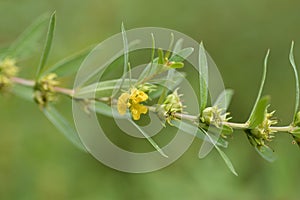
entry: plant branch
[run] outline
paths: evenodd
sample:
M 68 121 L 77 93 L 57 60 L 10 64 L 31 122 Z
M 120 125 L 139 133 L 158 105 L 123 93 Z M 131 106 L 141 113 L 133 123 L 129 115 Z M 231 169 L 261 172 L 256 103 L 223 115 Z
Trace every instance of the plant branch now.
M 24 86 L 33 87 L 35 86 L 35 81 L 21 78 L 19 77 L 14 77 L 11 79 L 15 84 L 19 84 Z M 176 113 L 172 114 L 177 118 L 194 122 L 198 122 L 199 120 L 199 116 L 182 113 Z M 223 121 L 222 124 L 230 127 L 234 129 L 240 129 L 244 130 L 249 128 L 249 125 L 246 123 L 239 123 L 229 122 Z M 74 98 L 74 89 L 70 89 L 61 87 L 55 87 L 54 90 L 58 93 L 69 96 L 69 97 Z M 271 125 L 270 130 L 277 132 L 289 132 L 293 131 L 294 127 L 290 125 L 286 126 L 272 126 Z M 96 98 L 92 100 L 99 101 L 103 101 L 108 103 L 112 99 L 109 97 L 104 97 L 100 99 Z M 157 112 L 156 107 L 152 106 L 148 106 L 149 111 L 153 112 Z

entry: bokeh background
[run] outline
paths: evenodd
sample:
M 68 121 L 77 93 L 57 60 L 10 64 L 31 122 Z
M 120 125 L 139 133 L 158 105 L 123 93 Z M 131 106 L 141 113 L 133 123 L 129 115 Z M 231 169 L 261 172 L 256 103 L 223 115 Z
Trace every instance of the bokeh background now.
M 195 141 L 191 147 L 180 159 L 170 166 L 159 171 L 146 174 L 129 174 L 116 171 L 101 164 L 90 155 L 80 152 L 58 132 L 54 126 L 50 124 L 35 105 L 10 95 L 0 96 L 0 199 L 148 199 L 297 199 L 299 185 L 300 153 L 299 148 L 291 143 L 293 139 L 287 134 L 279 134 L 272 145 L 278 156 L 278 160 L 271 164 L 259 157 L 250 145 L 242 132 L 236 132 L 226 152 L 231 159 L 239 174 L 238 178 L 233 176 L 215 151 L 201 161 L 197 157 L 200 141 Z M 54 48 L 51 55 L 50 63 L 91 44 L 97 43 L 120 31 L 122 20 L 128 29 L 147 26 L 155 26 L 173 29 L 184 33 L 199 41 L 204 41 L 208 51 L 218 66 L 227 87 L 236 91 L 230 108 L 234 121 L 246 121 L 256 97 L 261 77 L 263 59 L 267 49 L 271 48 L 268 74 L 264 93 L 272 96 L 271 109 L 275 109 L 281 125 L 288 124 L 292 118 L 294 99 L 294 77 L 288 61 L 288 55 L 291 41 L 296 40 L 295 53 L 296 61 L 300 62 L 300 28 L 299 24 L 300 14 L 300 1 L 292 0 L 281 1 L 277 0 L 257 0 L 247 1 L 229 0 L 225 1 L 217 0 L 164 1 L 156 0 L 149 1 L 137 0 L 113 0 L 109 1 L 97 0 L 39 0 L 0 0 L 0 43 L 2 47 L 12 42 L 38 15 L 56 10 L 58 21 Z M 33 73 L 33 68 L 39 59 L 34 57 L 25 64 L 25 69 Z

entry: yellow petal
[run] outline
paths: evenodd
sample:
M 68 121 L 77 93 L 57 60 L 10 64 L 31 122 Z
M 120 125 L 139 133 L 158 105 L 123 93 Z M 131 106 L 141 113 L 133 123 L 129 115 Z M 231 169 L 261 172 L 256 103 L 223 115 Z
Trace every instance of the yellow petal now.
M 130 98 L 133 103 L 133 104 L 137 104 L 141 102 L 146 101 L 148 99 L 148 95 L 144 92 L 136 89 L 137 88 L 135 88 L 131 90 L 131 93 Z
M 118 98 L 117 107 L 119 114 L 124 115 L 126 112 L 128 105 L 128 100 L 130 96 L 128 93 L 122 93 L 120 97 Z
M 148 110 L 149 109 L 145 106 L 140 104 L 132 104 L 130 108 L 132 115 L 132 116 L 134 120 L 138 120 L 140 119 L 140 115 L 142 114 L 146 114 Z

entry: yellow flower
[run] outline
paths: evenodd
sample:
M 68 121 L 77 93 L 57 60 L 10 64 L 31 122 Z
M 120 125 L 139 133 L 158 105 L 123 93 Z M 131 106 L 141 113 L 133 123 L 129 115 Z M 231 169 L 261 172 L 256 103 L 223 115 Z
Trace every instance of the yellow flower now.
M 129 93 L 122 93 L 118 99 L 117 106 L 118 112 L 122 115 L 124 115 L 126 113 L 126 109 L 129 108 L 131 112 L 132 116 L 134 120 L 139 120 L 141 114 L 146 114 L 148 110 L 148 108 L 140 103 L 145 101 L 148 99 L 148 95 L 144 92 L 135 88 L 132 88 L 129 95 Z
M 142 114 L 146 114 L 148 110 L 149 109 L 145 106 L 141 104 L 132 104 L 130 108 L 132 115 L 134 120 L 138 120 L 140 119 L 140 115 Z
M 120 97 L 118 99 L 117 106 L 118 112 L 122 115 L 124 115 L 126 112 L 129 96 L 130 98 L 130 94 L 126 93 L 122 93 Z

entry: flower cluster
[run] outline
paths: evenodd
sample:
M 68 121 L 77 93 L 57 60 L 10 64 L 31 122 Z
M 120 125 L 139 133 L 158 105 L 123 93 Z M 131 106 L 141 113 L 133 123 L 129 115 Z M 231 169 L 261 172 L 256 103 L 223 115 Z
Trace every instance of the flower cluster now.
M 146 114 L 148 110 L 148 108 L 144 105 L 140 104 L 143 102 L 147 100 L 148 99 L 148 95 L 143 91 L 136 88 L 132 88 L 130 91 L 130 93 L 124 92 L 126 93 L 122 93 L 118 99 L 117 106 L 118 112 L 122 115 L 124 115 L 126 112 L 127 108 L 129 108 L 131 112 L 132 116 L 134 120 L 139 120 L 141 114 Z
M 17 66 L 16 65 L 16 61 L 12 59 L 7 58 L 0 62 L 0 90 L 6 89 L 12 85 L 12 81 L 11 78 L 17 75 L 18 71 L 19 71 Z
M 217 127 L 221 127 L 222 126 L 222 122 L 226 122 L 232 118 L 228 117 L 229 113 L 224 112 L 224 110 L 222 109 L 220 109 L 216 106 L 212 106 L 214 107 L 208 107 L 204 109 L 200 118 L 201 122 L 206 124 L 207 125 L 213 125 Z
M 278 123 L 278 121 L 274 119 L 272 119 L 273 115 L 276 112 L 274 111 L 270 113 L 267 113 L 266 111 L 265 116 L 263 122 L 255 128 L 250 130 L 246 130 L 247 135 L 252 145 L 257 146 L 264 146 L 266 142 L 270 142 L 274 137 L 274 133 L 277 132 L 273 130 L 269 127 Z
M 173 115 L 176 113 L 182 113 L 184 107 L 181 100 L 182 94 L 178 94 L 178 87 L 173 93 L 168 95 L 162 105 L 160 106 L 164 113 L 163 114 L 164 118 L 166 119 L 169 124 L 171 124 L 171 120 L 177 118 Z
M 43 77 L 38 81 L 36 83 L 34 89 L 34 100 L 40 105 L 44 107 L 45 106 L 50 102 L 52 102 L 56 100 L 57 99 L 55 89 L 59 84 L 59 82 L 55 79 L 57 79 L 57 75 L 53 73 L 51 73 Z

